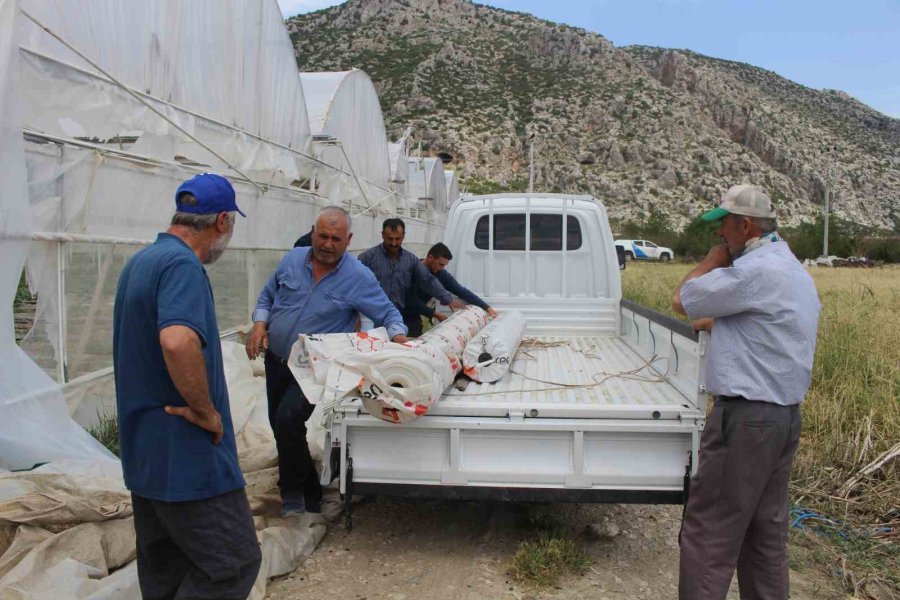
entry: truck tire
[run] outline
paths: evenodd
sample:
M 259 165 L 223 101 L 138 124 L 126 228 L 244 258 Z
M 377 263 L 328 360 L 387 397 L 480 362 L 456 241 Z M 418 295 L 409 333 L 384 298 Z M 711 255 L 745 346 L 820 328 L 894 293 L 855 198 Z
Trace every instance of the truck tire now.
M 661 254 L 659 260 L 662 262 L 668 262 L 672 259 L 671 258 L 670 254 L 666 253 L 662 253 L 664 254 Z
M 630 251 L 625 250 L 625 256 L 626 262 L 628 262 L 634 259 L 634 254 Z

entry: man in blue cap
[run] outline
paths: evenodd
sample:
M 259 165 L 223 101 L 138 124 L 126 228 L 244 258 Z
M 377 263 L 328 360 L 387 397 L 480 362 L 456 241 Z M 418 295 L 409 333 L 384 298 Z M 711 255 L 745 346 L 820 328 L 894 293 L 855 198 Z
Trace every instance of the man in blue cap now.
M 754 185 L 734 185 L 723 197 L 719 207 L 704 214 L 702 220 L 720 222 L 718 233 L 725 243 L 712 248 L 705 259 L 687 275 L 673 297 L 673 309 L 693 319 L 713 319 L 706 369 L 706 387 L 716 400 L 701 437 L 698 472 L 692 480 L 680 537 L 681 550 L 679 596 L 682 600 L 725 600 L 736 568 L 741 598 L 788 600 L 788 567 L 786 549 L 788 526 L 788 487 L 793 459 L 798 445 L 801 424 L 799 407 L 810 384 L 820 306 L 813 280 L 777 233 L 776 213 L 768 196 Z
M 125 483 L 132 493 L 139 581 L 144 599 L 183 597 L 200 598 L 243 599 L 249 594 L 259 570 L 261 555 L 239 465 L 225 379 L 212 289 L 203 265 L 215 263 L 230 242 L 238 209 L 232 185 L 222 176 L 205 172 L 183 183 L 175 193 L 176 210 L 168 230 L 127 262 L 119 279 L 114 311 L 114 361 L 121 457 Z

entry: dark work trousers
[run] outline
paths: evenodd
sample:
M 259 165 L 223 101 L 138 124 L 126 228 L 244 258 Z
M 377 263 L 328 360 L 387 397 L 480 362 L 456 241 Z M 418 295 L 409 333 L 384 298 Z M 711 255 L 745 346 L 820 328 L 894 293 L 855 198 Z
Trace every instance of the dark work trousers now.
M 782 406 L 766 402 L 717 398 L 701 437 L 698 472 L 691 481 L 690 495 L 684 514 L 680 538 L 679 599 L 684 600 L 724 600 L 737 567 L 741 600 L 787 600 L 789 588 L 786 547 L 789 521 L 788 487 L 793 459 L 798 446 L 801 424 L 799 406 Z
M 308 402 L 300 387 L 284 361 L 272 352 L 267 351 L 264 362 L 265 366 L 269 420 L 275 436 L 279 460 L 279 479 L 278 484 L 284 498 L 285 493 L 303 493 L 307 508 L 311 508 L 319 504 L 323 493 L 316 469 L 310 454 L 306 436 L 307 432 L 305 424 L 314 410 L 314 406 Z
M 404 314 L 403 317 L 404 323 L 408 330 L 407 337 L 418 337 L 422 335 L 423 331 L 423 323 L 421 315 L 417 314 L 416 315 Z
M 224 494 L 201 500 L 178 502 L 155 501 L 132 494 L 139 582 L 143 600 L 200 599 L 245 600 L 252 588 L 260 568 L 261 554 L 248 501 L 244 489 L 240 488 Z

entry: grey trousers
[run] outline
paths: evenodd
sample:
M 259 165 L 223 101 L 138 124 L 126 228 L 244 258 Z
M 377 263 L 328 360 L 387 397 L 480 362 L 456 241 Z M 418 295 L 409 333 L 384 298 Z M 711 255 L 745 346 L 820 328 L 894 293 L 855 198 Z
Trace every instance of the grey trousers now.
M 139 580 L 142 596 L 146 600 L 190 599 L 241 600 L 246 599 L 256 579 L 261 562 L 261 554 L 245 490 L 241 488 L 212 498 L 183 502 L 166 502 L 151 500 L 132 494 Z
M 789 588 L 786 549 L 789 517 L 788 490 L 792 464 L 799 440 L 801 420 L 798 406 L 782 406 L 765 402 L 718 398 L 701 436 L 698 472 L 691 481 L 690 495 L 684 514 L 680 538 L 679 599 L 684 600 L 720 600 L 725 599 L 736 567 L 742 600 L 787 600 Z

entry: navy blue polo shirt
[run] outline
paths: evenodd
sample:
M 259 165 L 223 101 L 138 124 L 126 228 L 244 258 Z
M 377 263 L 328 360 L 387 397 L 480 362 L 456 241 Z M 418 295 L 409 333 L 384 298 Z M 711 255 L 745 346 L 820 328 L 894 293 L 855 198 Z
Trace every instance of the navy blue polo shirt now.
M 205 269 L 193 251 L 176 236 L 161 232 L 154 244 L 139 251 L 126 264 L 119 279 L 114 310 L 114 361 L 121 459 L 126 486 L 138 496 L 161 501 L 185 501 L 207 498 L 244 487 L 244 480 L 239 467 L 212 292 Z M 187 406 L 168 373 L 159 339 L 159 331 L 170 325 L 183 325 L 192 328 L 200 337 L 211 401 L 221 415 L 225 433 L 219 445 L 213 444 L 213 434 L 178 416 L 165 413 L 164 406 Z

